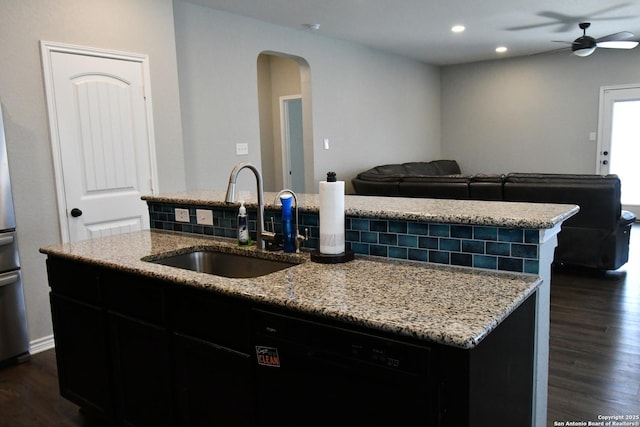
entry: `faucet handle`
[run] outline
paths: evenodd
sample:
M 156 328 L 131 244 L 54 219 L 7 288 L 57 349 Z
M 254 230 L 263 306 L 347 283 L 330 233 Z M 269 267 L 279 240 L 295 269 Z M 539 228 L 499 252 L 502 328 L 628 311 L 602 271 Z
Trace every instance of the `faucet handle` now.
M 267 223 L 267 224 L 271 223 L 271 231 L 267 230 L 262 231 L 261 235 L 263 239 L 263 240 L 271 242 L 275 241 L 276 232 L 275 234 L 275 225 L 273 215 Z
M 308 227 L 306 228 L 305 229 L 305 234 L 304 236 L 300 234 L 299 235 L 299 230 L 296 230 L 296 239 L 295 237 L 296 252 L 299 252 L 303 242 L 309 240 L 309 231 Z

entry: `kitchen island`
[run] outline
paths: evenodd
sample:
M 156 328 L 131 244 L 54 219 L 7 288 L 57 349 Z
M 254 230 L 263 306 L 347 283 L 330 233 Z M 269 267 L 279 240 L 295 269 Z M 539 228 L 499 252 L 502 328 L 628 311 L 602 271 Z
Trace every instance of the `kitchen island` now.
M 399 373 L 381 378 L 380 384 L 389 384 L 388 396 L 406 399 L 421 399 L 426 425 L 477 425 L 490 419 L 496 425 L 510 420 L 535 419 L 539 370 L 536 358 L 540 337 L 540 292 L 549 293 L 544 275 L 511 273 L 362 256 L 349 263 L 334 265 L 317 264 L 308 260 L 308 254 L 260 253 L 268 258 L 285 258 L 296 266 L 253 279 L 230 279 L 151 263 L 156 258 L 200 248 L 247 254 L 256 249 L 240 248 L 226 238 L 153 230 L 41 249 L 48 257 L 56 340 L 63 395 L 109 420 L 137 425 L 167 425 L 206 418 L 201 411 L 215 407 L 218 419 L 227 419 L 221 410 L 226 408 L 238 425 L 269 424 L 269 412 L 279 399 L 290 400 L 305 393 L 295 381 L 307 370 L 287 377 L 298 387 L 278 386 L 272 375 L 279 369 L 285 372 L 285 356 L 257 350 L 287 348 L 278 331 L 293 323 L 307 332 L 298 338 L 317 335 L 334 361 L 341 352 L 331 347 L 346 330 L 351 363 Z M 376 220 L 387 215 L 399 219 L 437 223 L 497 225 L 539 227 L 544 238 L 578 208 L 563 206 L 510 206 L 524 215 L 490 215 L 488 208 L 465 209 L 459 206 L 438 218 L 436 204 L 433 213 L 406 208 L 394 201 L 395 210 L 376 209 Z M 92 380 L 87 382 L 88 372 L 65 379 L 63 374 L 85 358 L 76 342 L 91 324 L 91 330 L 103 330 L 90 345 L 105 369 L 94 369 Z M 185 194 L 153 200 L 192 206 L 218 206 L 219 201 L 207 202 Z M 152 395 L 166 403 L 158 417 L 145 418 L 144 395 Z M 280 423 L 294 425 L 310 400 L 305 397 L 296 406 L 299 410 L 286 406 L 291 417 L 279 416 Z M 357 217 L 366 217 L 368 203 L 381 202 L 361 197 Z M 279 395 L 266 400 L 260 390 L 279 390 Z M 283 362 L 282 368 L 261 364 L 258 360 Z M 101 379 L 103 394 L 93 388 L 97 375 Z M 544 260 L 548 239 L 538 242 Z M 236 373 L 226 383 L 221 371 Z M 221 357 L 204 350 L 224 349 Z M 359 339 L 372 344 L 354 344 L 353 333 Z M 229 386 L 221 391 L 213 379 Z M 411 396 L 399 392 L 405 385 Z M 312 203 L 306 204 L 307 211 L 313 211 Z M 320 377 L 331 377 L 330 369 Z M 198 381 L 199 376 L 213 381 Z M 225 402 L 219 407 L 210 402 Z

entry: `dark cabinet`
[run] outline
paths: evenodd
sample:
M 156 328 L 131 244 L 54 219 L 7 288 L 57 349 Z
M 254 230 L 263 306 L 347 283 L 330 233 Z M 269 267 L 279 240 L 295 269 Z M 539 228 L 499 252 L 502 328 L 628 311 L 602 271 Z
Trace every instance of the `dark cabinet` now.
M 339 422 L 354 425 L 415 425 L 444 426 L 529 425 L 532 412 L 535 293 L 473 349 L 456 348 L 344 323 L 189 286 L 50 256 L 48 262 L 52 312 L 61 395 L 112 425 L 132 427 L 158 426 L 208 426 L 331 425 Z
M 105 331 L 104 313 L 102 309 L 79 301 L 52 293 L 50 298 L 55 339 L 57 364 L 60 392 L 62 396 L 84 408 L 90 413 L 101 418 L 107 418 L 111 404 L 109 395 L 108 354 Z
M 50 297 L 61 395 L 76 403 L 91 415 L 101 418 L 109 424 L 137 427 L 173 425 L 173 418 L 170 374 L 171 370 L 169 336 L 164 324 L 163 283 L 134 275 L 120 273 L 72 261 L 48 258 L 48 272 L 51 289 Z
M 143 427 L 180 426 L 248 426 L 254 424 L 252 359 L 249 353 L 249 309 L 238 301 L 207 291 L 172 285 L 168 282 L 57 258 L 49 257 L 48 264 L 52 311 L 61 395 L 77 404 L 89 413 L 117 426 Z
M 149 279 L 141 276 L 109 270 L 102 270 L 99 276 L 108 316 L 109 344 L 111 359 L 116 418 L 122 425 L 141 427 L 159 427 L 173 425 L 173 406 L 171 376 L 170 335 L 167 329 L 165 310 L 165 294 L 167 284 L 162 281 Z
M 249 353 L 249 309 L 240 301 L 201 290 L 175 287 L 170 293 L 169 303 L 172 320 L 175 361 L 175 372 L 180 426 L 250 426 L 254 424 L 252 359 Z
M 165 329 L 128 317 L 109 313 L 110 344 L 112 355 L 112 362 L 117 419 L 123 424 L 129 426 L 172 426 L 172 405 L 170 377 L 169 340 Z
M 100 418 L 107 419 L 111 409 L 109 368 L 108 363 L 107 330 L 105 312 L 101 306 L 102 300 L 97 284 L 97 270 L 83 264 L 68 262 L 62 264 L 50 259 L 47 266 L 51 290 L 50 299 L 54 332 L 60 392 L 62 396 L 82 407 L 89 413 Z

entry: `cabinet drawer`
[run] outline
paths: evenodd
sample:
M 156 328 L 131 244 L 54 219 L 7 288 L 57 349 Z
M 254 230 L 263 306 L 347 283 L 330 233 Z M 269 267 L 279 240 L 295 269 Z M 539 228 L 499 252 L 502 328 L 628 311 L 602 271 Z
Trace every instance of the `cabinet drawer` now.
M 210 291 L 175 287 L 170 299 L 173 328 L 178 332 L 249 354 L 249 313 L 247 305 L 240 300 L 216 294 Z
M 97 270 L 94 266 L 84 263 L 57 258 L 49 257 L 47 260 L 47 271 L 49 280 L 49 284 L 53 292 L 81 301 L 90 303 L 96 305 L 101 305 L 102 301 L 102 296 L 97 277 L 98 277 Z
M 162 281 L 132 274 L 124 273 L 112 270 L 105 270 L 101 273 L 100 282 L 104 291 L 105 306 L 110 310 L 135 318 L 158 325 L 166 324 L 165 305 L 165 295 L 166 283 Z

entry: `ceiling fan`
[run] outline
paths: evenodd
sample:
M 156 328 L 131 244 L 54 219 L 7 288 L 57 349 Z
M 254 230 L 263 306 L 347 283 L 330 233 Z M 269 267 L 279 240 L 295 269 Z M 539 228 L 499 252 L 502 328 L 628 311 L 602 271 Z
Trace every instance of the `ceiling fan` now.
M 579 23 L 579 28 L 583 30 L 583 35 L 572 42 L 570 42 L 573 54 L 583 57 L 589 56 L 594 52 L 596 48 L 627 49 L 632 49 L 638 45 L 638 41 L 627 40 L 635 36 L 633 33 L 626 31 L 610 34 L 596 39 L 590 36 L 586 35 L 586 30 L 592 25 L 588 22 Z

